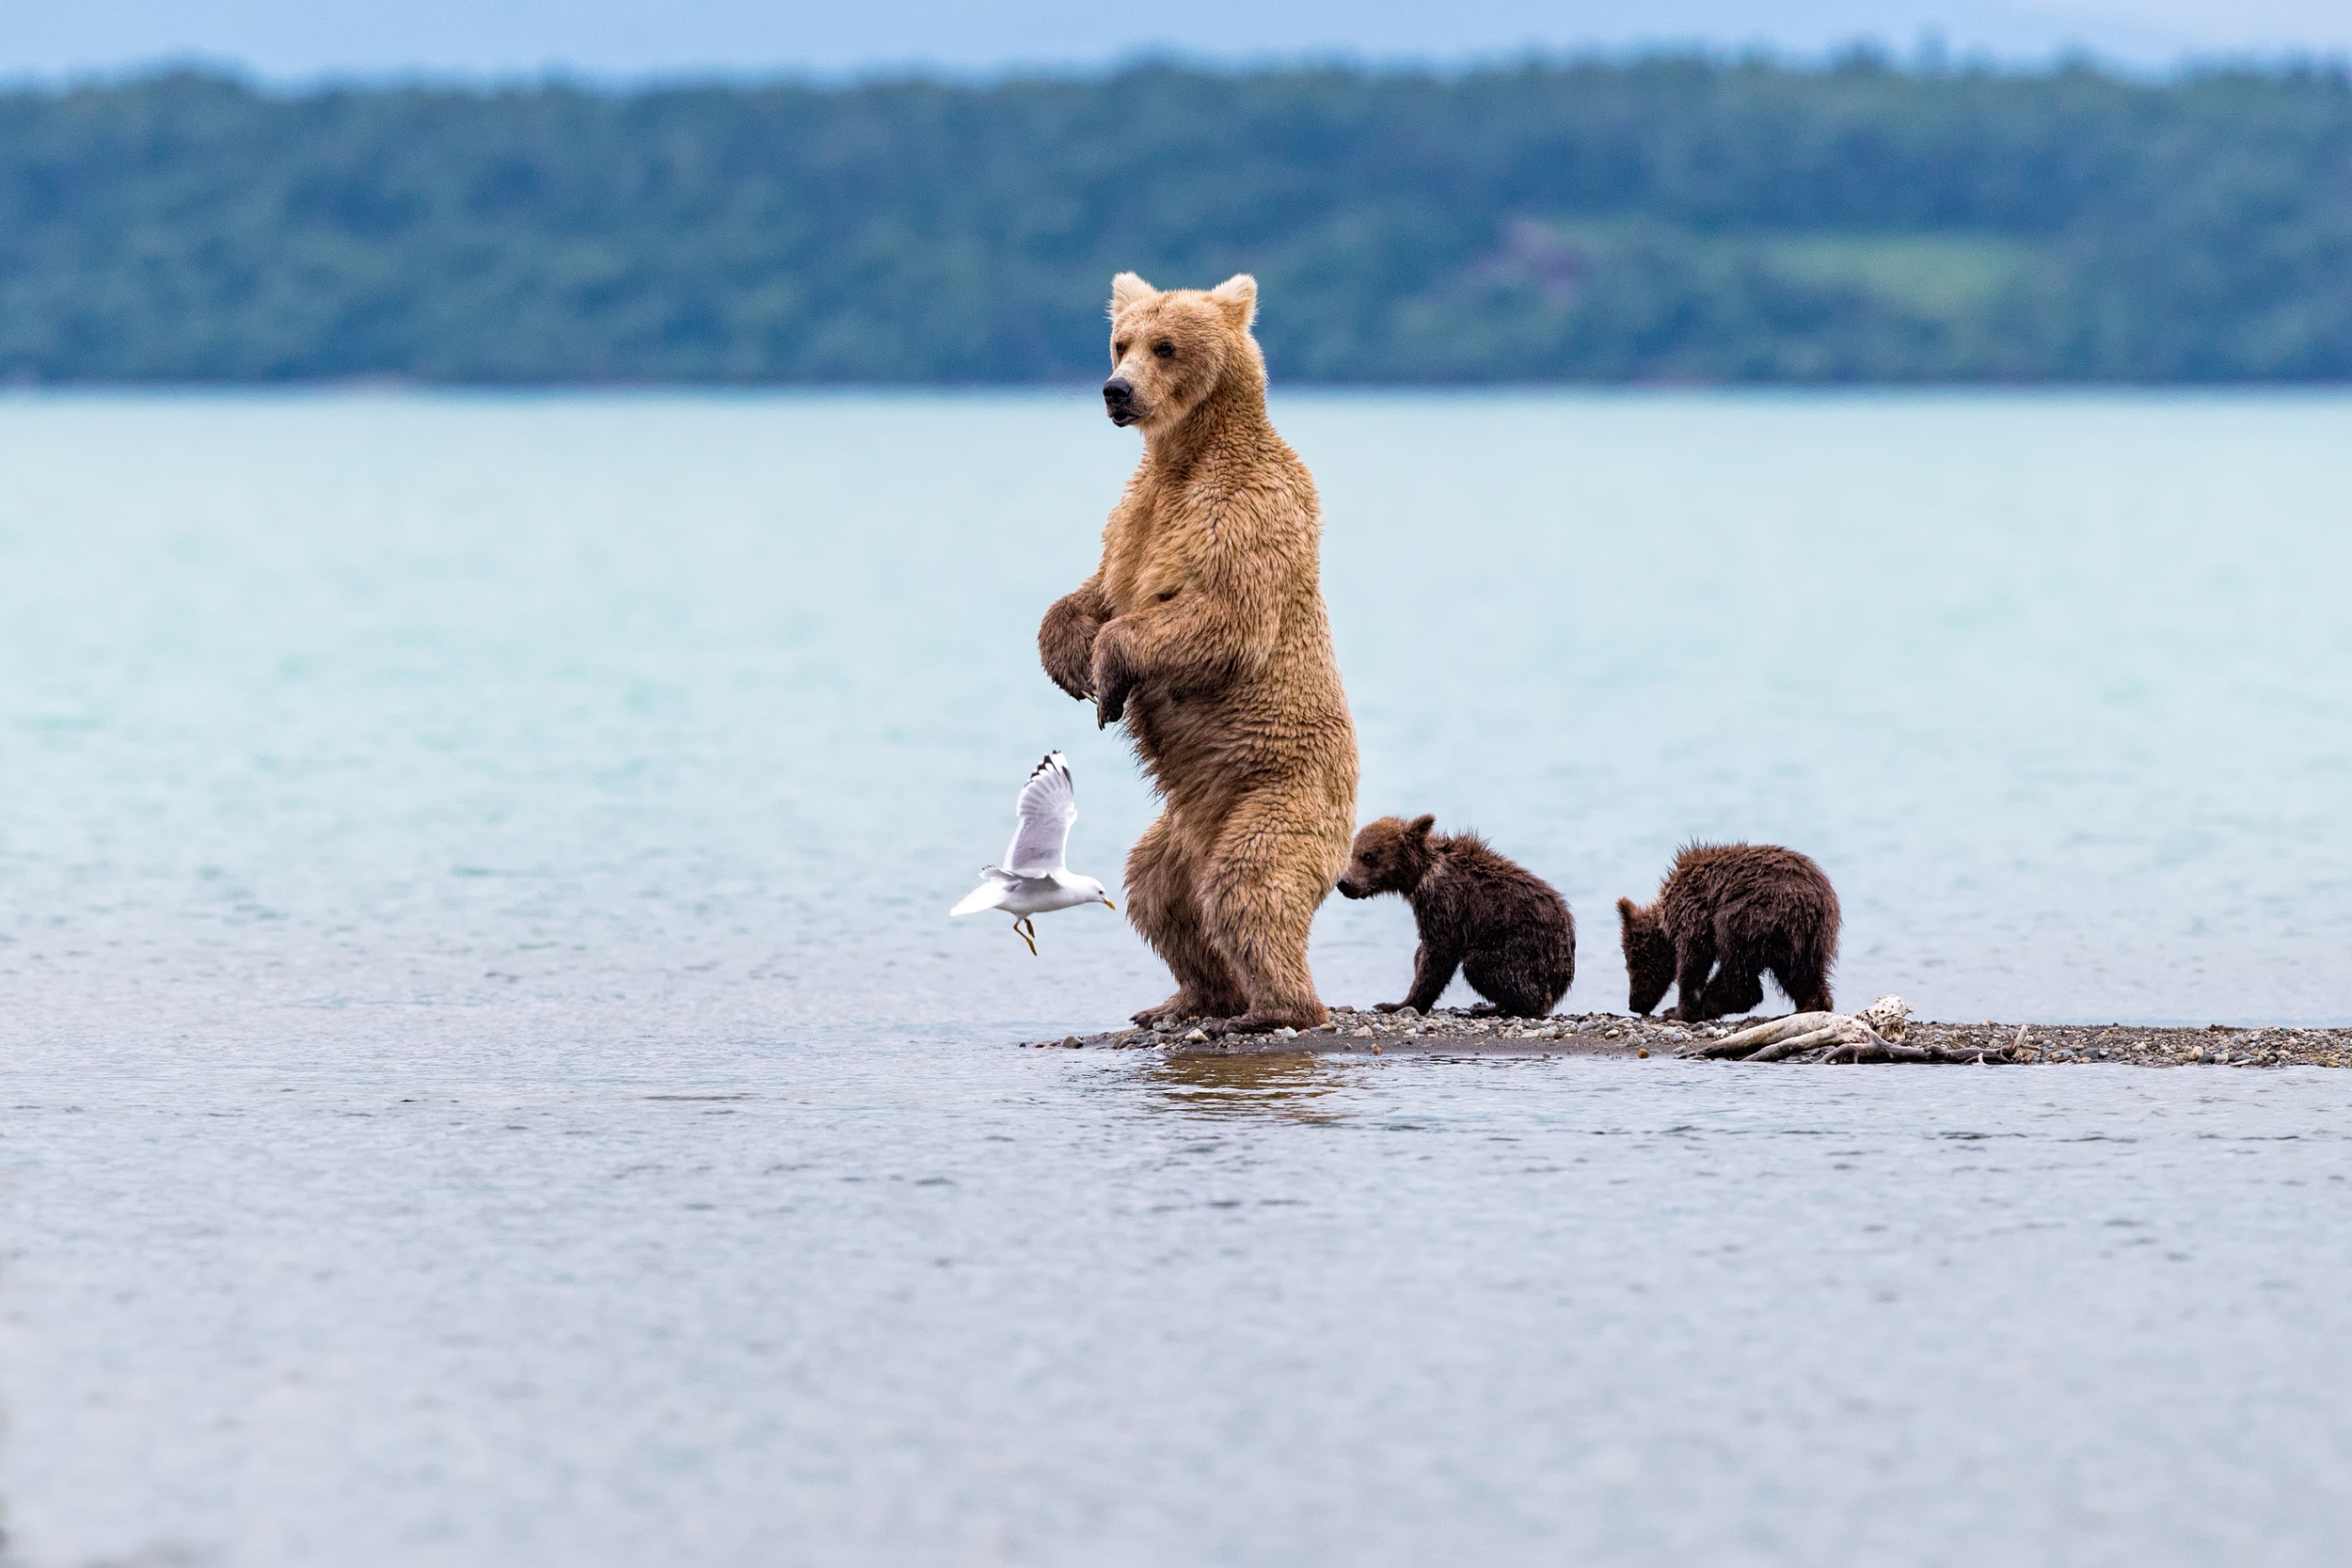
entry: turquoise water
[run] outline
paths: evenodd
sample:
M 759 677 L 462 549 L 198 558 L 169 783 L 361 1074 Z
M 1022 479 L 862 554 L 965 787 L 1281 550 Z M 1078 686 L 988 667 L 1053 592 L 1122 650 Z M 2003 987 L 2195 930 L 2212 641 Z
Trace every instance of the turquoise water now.
M 0 970 L 41 1031 L 111 1045 L 197 1033 L 368 1048 L 428 1017 L 517 1037 L 860 1022 L 1102 1023 L 1166 992 L 1158 968 L 1107 911 L 1056 915 L 1041 961 L 993 921 L 935 919 L 1003 846 L 1011 794 L 1041 750 L 1066 747 L 1081 788 L 1073 864 L 1111 879 L 1151 810 L 1122 747 L 1035 670 L 1039 609 L 1081 576 L 1135 444 L 1075 395 L 735 399 L 22 399 L 0 404 L 0 722 L 11 788 L 0 829 Z M 1326 493 L 1328 596 L 1364 748 L 1362 805 L 1475 826 L 1560 884 L 1585 921 L 1575 1007 L 1622 1006 L 1610 904 L 1649 891 L 1685 837 L 1745 837 L 1800 846 L 1829 868 L 1847 907 L 1843 992 L 1900 991 L 1930 1016 L 2265 1022 L 2352 1021 L 2352 847 L 2341 832 L 2352 732 L 2352 399 L 1521 397 L 1297 398 L 1278 412 Z M 1315 963 L 1328 995 L 1360 1003 L 1402 992 L 1410 963 L 1406 911 L 1334 900 L 1318 920 Z
M 1067 749 L 1080 790 L 1072 864 L 1110 879 L 1152 809 L 1120 746 L 1035 670 L 1036 617 L 1081 576 L 1135 445 L 1080 392 L 1012 396 L 14 398 L 0 400 L 0 1508 L 25 1562 L 1150 1562 L 2053 1560 L 2322 1560 L 2346 1523 L 2344 1081 L 2322 1073 L 1792 1071 L 1597 1062 L 1184 1065 L 1006 1050 L 1010 1038 L 1108 1023 L 1168 987 L 1131 932 L 1101 909 L 1047 916 L 1036 959 L 997 921 L 944 917 L 1005 839 L 1012 793 L 1041 750 Z M 1363 806 L 1477 827 L 1564 888 L 1584 927 L 1571 1011 L 1623 1006 L 1610 902 L 1646 892 L 1688 836 L 1786 841 L 1830 870 L 1847 910 L 1841 998 L 1899 991 L 1931 1018 L 2351 1022 L 2352 397 L 1657 395 L 1287 397 L 1276 417 L 1324 488 L 1328 598 L 1364 750 Z M 1312 955 L 1327 996 L 1359 1004 L 1403 994 L 1412 934 L 1402 904 L 1329 904 Z

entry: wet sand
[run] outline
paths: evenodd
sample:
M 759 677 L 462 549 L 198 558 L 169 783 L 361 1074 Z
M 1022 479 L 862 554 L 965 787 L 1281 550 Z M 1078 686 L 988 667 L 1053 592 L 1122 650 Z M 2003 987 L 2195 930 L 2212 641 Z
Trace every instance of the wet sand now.
M 1466 1009 L 1439 1008 L 1425 1016 L 1334 1007 L 1330 1024 L 1306 1032 L 1216 1037 L 1195 1023 L 1155 1030 L 1129 1029 L 1023 1043 L 1037 1048 L 1156 1049 L 1172 1055 L 1269 1054 L 1375 1054 L 1402 1052 L 1440 1054 L 1577 1055 L 1669 1058 L 1698 1055 L 1706 1045 L 1768 1018 L 1762 1014 L 1693 1024 L 1618 1014 L 1555 1015 L 1538 1020 L 1477 1017 Z M 2009 1066 L 2106 1061 L 2154 1066 L 2342 1067 L 2352 1065 L 2352 1028 L 2021 1024 L 1998 1022 L 1955 1023 L 1914 1020 L 1904 1037 L 1905 1044 L 1979 1052 Z

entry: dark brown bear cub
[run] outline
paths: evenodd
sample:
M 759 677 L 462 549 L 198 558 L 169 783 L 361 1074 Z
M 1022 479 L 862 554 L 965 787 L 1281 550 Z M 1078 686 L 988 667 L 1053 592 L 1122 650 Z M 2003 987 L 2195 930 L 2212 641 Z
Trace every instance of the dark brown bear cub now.
M 1642 909 L 1624 897 L 1618 900 L 1631 1013 L 1647 1015 L 1674 984 L 1680 994 L 1669 1017 L 1694 1022 L 1755 1008 L 1763 1001 L 1761 974 L 1769 969 L 1801 1012 L 1833 1010 L 1827 974 L 1836 957 L 1840 910 L 1830 880 L 1812 859 L 1781 847 L 1693 845 L 1681 849 L 1653 905 Z
M 1554 888 L 1492 849 L 1476 834 L 1433 835 L 1434 816 L 1424 815 L 1408 823 L 1393 816 L 1370 823 L 1358 833 L 1338 891 L 1352 900 L 1391 892 L 1405 895 L 1413 907 L 1420 937 L 1413 988 L 1405 1002 L 1378 1005 L 1380 1012 L 1410 1006 L 1425 1012 L 1434 1006 L 1458 969 L 1472 987 L 1504 1016 L 1541 1017 L 1558 1003 L 1573 980 L 1575 942 L 1571 910 Z

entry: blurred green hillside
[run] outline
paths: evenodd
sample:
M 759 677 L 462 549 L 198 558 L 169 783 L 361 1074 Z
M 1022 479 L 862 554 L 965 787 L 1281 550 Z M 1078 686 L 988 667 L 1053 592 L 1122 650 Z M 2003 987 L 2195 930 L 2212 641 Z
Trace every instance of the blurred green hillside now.
M 1103 79 L 594 90 L 342 89 L 282 95 L 203 74 L 0 95 L 0 379 L 228 382 L 377 375 L 473 383 L 1020 381 L 1090 376 L 1104 361 L 1102 305 L 1112 272 L 1132 266 L 1162 284 L 1205 284 L 1245 268 L 1262 279 L 1262 334 L 1278 376 L 1344 381 L 2285 380 L 2352 377 L 2352 85 L 2342 71 L 2215 72 L 2153 85 L 2072 69 L 2039 74 L 1909 72 L 1863 58 L 1820 71 L 1693 59 L 1551 65 L 1454 76 L 1311 71 L 1227 74 L 1152 66 Z

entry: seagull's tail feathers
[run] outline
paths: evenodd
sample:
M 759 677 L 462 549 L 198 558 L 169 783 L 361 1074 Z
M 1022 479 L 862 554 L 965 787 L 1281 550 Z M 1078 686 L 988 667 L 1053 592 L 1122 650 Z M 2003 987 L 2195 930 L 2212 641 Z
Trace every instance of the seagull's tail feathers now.
M 950 911 L 950 916 L 954 917 L 1001 907 L 1014 879 L 994 867 L 985 867 L 982 872 L 984 881 Z

